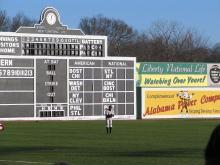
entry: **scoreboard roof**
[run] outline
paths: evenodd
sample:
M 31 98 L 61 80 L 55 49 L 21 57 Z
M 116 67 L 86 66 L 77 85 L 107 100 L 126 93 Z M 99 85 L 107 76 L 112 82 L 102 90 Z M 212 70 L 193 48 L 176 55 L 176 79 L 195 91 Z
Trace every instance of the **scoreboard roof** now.
M 35 24 L 34 27 L 21 27 L 15 32 L 0 32 L 0 55 L 17 55 L 15 56 L 24 55 L 34 55 L 40 56 L 44 55 L 49 56 L 78 56 L 82 57 L 86 56 L 97 57 L 107 57 L 107 36 L 89 35 L 85 35 L 83 31 L 79 29 L 70 29 L 65 25 L 62 24 L 60 20 L 60 16 L 57 10 L 52 7 L 47 7 L 42 11 L 39 24 Z
M 35 24 L 34 27 L 21 27 L 15 32 L 18 33 L 30 33 L 34 34 L 38 33 L 43 34 L 51 34 L 70 35 L 86 35 L 79 29 L 68 29 L 66 25 L 62 25 L 62 24 L 60 21 L 60 16 L 58 12 L 55 8 L 51 7 L 46 7 L 42 12 L 40 18 L 40 22 L 39 24 Z

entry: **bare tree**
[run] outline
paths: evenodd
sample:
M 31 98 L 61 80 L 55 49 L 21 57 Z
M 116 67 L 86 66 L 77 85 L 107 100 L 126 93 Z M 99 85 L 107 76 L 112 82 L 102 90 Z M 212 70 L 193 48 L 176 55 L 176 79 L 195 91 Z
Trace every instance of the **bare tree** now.
M 16 13 L 16 16 L 12 18 L 10 29 L 10 31 L 14 32 L 15 31 L 20 27 L 23 26 L 32 26 L 38 21 L 34 20 L 33 20 L 29 18 L 22 13 L 18 13 L 17 15 Z
M 172 22 L 160 20 L 153 23 L 148 30 L 139 34 L 125 23 L 123 21 L 111 19 L 101 16 L 98 16 L 90 18 L 83 18 L 80 23 L 80 27 L 86 34 L 101 35 L 107 35 L 109 40 L 109 55 L 118 56 L 133 56 L 137 57 L 137 61 L 205 61 L 209 56 L 208 44 L 208 40 L 203 37 L 197 30 L 191 28 L 187 28 L 181 24 L 176 22 Z
M 163 21 L 159 20 L 161 21 L 154 22 L 151 26 L 147 33 L 149 40 L 148 45 L 151 56 L 157 56 L 156 60 L 157 59 L 168 61 L 178 61 L 182 59 L 184 61 L 193 61 L 202 60 L 204 56 L 208 55 L 207 47 L 208 40 L 203 38 L 195 29 L 187 28 L 186 28 L 181 24 L 174 22 Z M 198 56 L 201 54 L 202 58 Z
M 220 43 L 216 43 L 210 50 L 210 55 L 208 59 L 206 60 L 209 62 L 220 62 Z
M 148 45 L 149 41 L 148 36 L 144 33 L 139 33 L 141 34 L 137 34 L 137 36 L 131 41 L 133 42 L 130 42 L 123 46 L 123 51 L 126 56 L 133 56 L 137 57 L 137 61 L 151 61 L 152 59 L 151 53 L 149 53 L 149 43 Z
M 128 43 L 132 41 L 133 37 L 135 36 L 135 32 L 132 27 L 128 26 L 123 20 L 109 19 L 109 18 L 99 15 L 98 16 L 82 18 L 79 25 L 79 28 L 83 30 L 85 34 L 92 35 L 107 35 L 108 37 L 108 45 L 109 55 L 114 56 L 118 56 L 123 54 L 122 49 L 123 46 Z
M 8 31 L 10 26 L 10 20 L 6 13 L 6 11 L 0 11 L 0 31 Z

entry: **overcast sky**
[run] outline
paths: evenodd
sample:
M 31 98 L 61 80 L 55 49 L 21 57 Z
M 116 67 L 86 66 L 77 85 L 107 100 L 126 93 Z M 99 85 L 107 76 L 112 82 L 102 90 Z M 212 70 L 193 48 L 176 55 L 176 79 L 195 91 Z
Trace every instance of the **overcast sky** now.
M 60 14 L 61 18 L 61 22 L 65 25 L 67 25 L 71 28 L 77 28 L 81 18 L 86 17 L 95 16 L 99 14 L 111 18 L 120 19 L 124 21 L 129 25 L 133 27 L 139 31 L 144 31 L 155 21 L 164 19 L 170 21 L 176 21 L 188 27 L 196 28 L 204 37 L 209 38 L 210 44 L 211 46 L 220 41 L 220 0 L 0 0 L 0 9 L 5 10 L 10 17 L 16 16 L 16 13 L 21 12 L 27 16 L 33 19 L 39 20 L 40 14 L 43 9 L 48 6 L 51 6 L 57 9 Z

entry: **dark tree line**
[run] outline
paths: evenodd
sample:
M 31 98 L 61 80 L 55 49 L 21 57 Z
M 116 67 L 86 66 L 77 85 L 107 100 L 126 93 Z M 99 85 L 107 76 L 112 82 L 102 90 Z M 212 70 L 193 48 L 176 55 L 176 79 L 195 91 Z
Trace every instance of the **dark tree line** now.
M 135 34 L 136 36 L 134 29 L 126 24 L 125 22 L 121 20 L 111 19 L 98 15 L 99 16 L 88 18 L 89 17 L 83 18 L 81 20 L 79 26 L 79 28 L 83 30 L 85 34 L 92 35 L 107 35 L 108 37 L 108 50 L 109 50 L 108 54 L 112 56 L 121 56 L 123 52 L 123 48 L 134 40 Z
M 190 62 L 216 62 L 220 61 L 220 45 L 215 49 L 209 48 L 209 44 L 207 39 L 200 34 L 196 29 L 188 28 L 179 23 L 175 22 L 164 21 L 162 20 L 155 22 L 144 32 L 139 33 L 134 29 L 121 20 L 111 19 L 101 16 L 95 16 L 97 17 L 82 18 L 79 27 L 87 34 L 92 34 L 107 35 L 109 44 L 109 56 L 116 56 L 118 55 L 123 56 L 133 56 L 137 57 L 137 61 L 151 61 Z
M 150 27 L 144 32 L 139 32 L 132 27 L 127 24 L 123 21 L 118 19 L 108 18 L 99 14 L 98 16 L 89 17 L 85 17 L 80 20 L 79 27 L 85 34 L 90 35 L 104 35 L 108 36 L 108 56 L 133 56 L 137 57 L 137 61 L 141 61 L 180 62 L 220 62 L 220 44 L 216 44 L 213 48 L 210 48 L 208 39 L 203 36 L 198 30 L 186 27 L 178 22 L 173 22 L 161 20 L 152 23 Z M 6 11 L 0 11 L 0 31 L 15 31 L 21 26 L 33 26 L 37 21 L 29 18 L 23 14 L 19 13 L 12 18 L 8 18 Z
M 7 31 L 14 32 L 21 26 L 33 26 L 36 22 L 37 24 L 37 21 L 29 18 L 22 13 L 20 13 L 16 14 L 13 18 L 9 18 L 7 15 L 6 11 L 0 11 L 0 31 Z

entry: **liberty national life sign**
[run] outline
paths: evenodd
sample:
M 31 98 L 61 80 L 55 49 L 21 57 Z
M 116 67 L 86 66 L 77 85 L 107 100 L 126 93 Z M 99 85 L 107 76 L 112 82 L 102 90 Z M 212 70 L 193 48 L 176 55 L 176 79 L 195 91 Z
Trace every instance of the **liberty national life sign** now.
M 151 63 L 150 62 L 146 63 L 140 63 L 136 64 L 136 68 L 137 86 L 146 87 L 168 87 L 166 88 L 175 87 L 203 87 L 208 86 L 207 64 L 203 63 L 165 63 L 155 62 Z
M 135 64 L 136 59 L 132 57 L 109 57 L 107 54 L 107 36 L 98 36 L 86 35 L 79 29 L 70 29 L 61 23 L 58 11 L 54 8 L 48 7 L 43 10 L 40 18 L 41 22 L 33 27 L 21 27 L 15 32 L 0 32 L 0 120 L 64 120 L 68 119 L 72 120 L 79 119 L 102 119 L 104 110 L 111 104 L 116 112 L 116 118 L 123 119 L 136 119 L 135 101 L 136 95 L 134 76 Z

